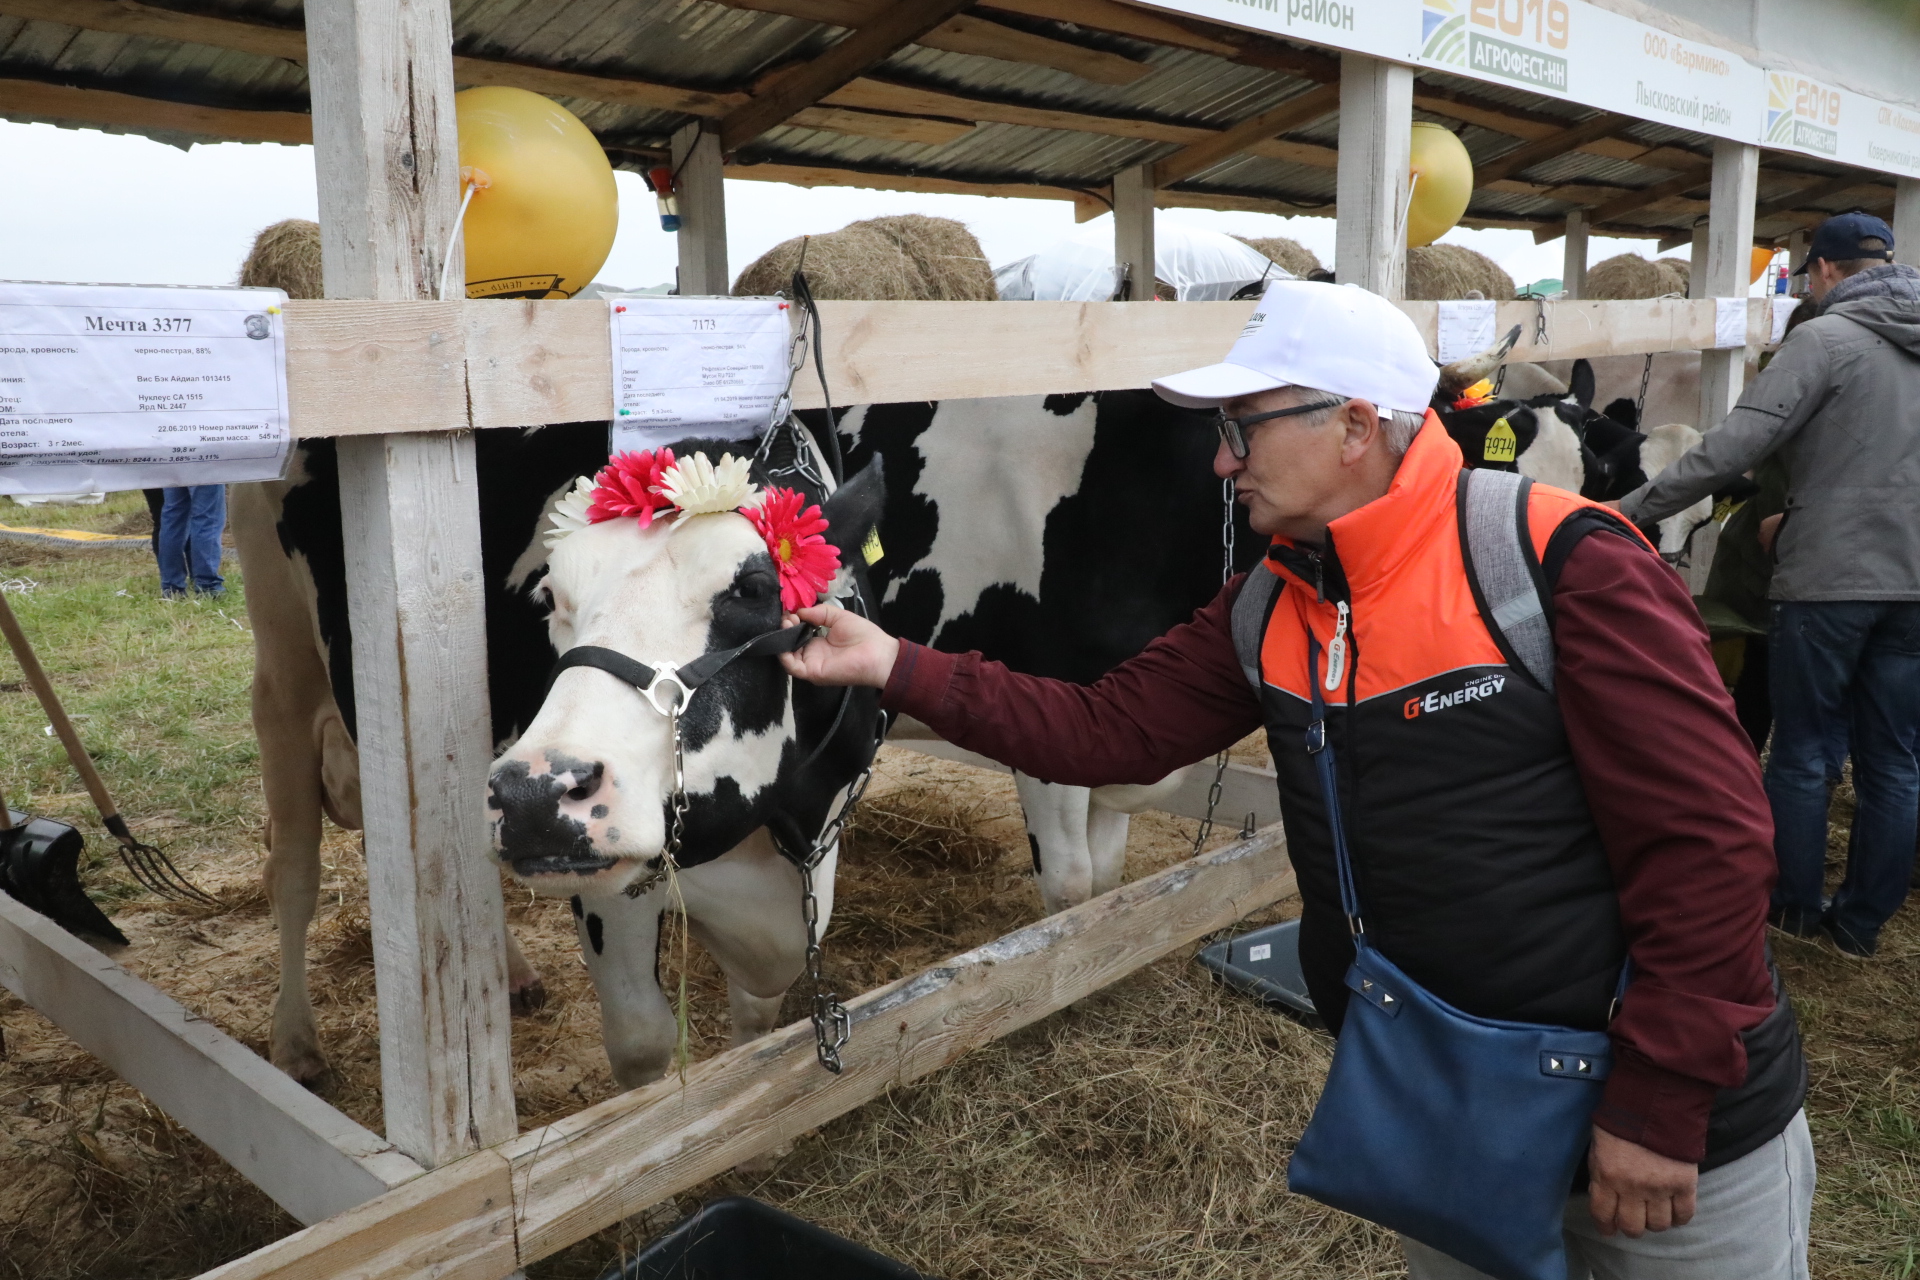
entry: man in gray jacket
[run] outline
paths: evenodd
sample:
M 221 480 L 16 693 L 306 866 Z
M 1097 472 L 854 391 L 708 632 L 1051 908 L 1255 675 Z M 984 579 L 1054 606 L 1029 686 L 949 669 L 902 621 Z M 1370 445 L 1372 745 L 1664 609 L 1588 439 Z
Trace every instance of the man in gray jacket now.
M 1844 955 L 1872 956 L 1882 926 L 1904 902 L 1913 865 L 1920 780 L 1914 749 L 1920 740 L 1920 270 L 1892 262 L 1893 234 L 1884 221 L 1861 212 L 1832 217 L 1816 231 L 1803 264 L 1819 314 L 1796 328 L 1721 425 L 1659 477 L 1622 501 L 1621 512 L 1643 526 L 1680 511 L 1778 453 L 1789 470 L 1788 509 L 1776 539 L 1769 643 L 1775 724 L 1766 778 L 1780 871 L 1770 921 L 1799 937 L 1824 932 Z M 1845 879 L 1830 905 L 1823 902 L 1829 742 L 1850 738 L 1857 803 Z

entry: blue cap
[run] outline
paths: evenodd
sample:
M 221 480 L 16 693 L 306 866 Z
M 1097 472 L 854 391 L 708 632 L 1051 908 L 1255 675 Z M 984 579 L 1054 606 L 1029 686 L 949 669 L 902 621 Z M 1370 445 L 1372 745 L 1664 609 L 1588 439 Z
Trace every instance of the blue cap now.
M 1831 262 L 1870 258 L 1878 258 L 1891 261 L 1894 239 L 1890 226 L 1880 218 L 1860 211 L 1854 211 L 1830 217 L 1813 232 L 1806 259 L 1792 269 L 1791 275 L 1804 275 L 1811 260 L 1818 257 Z M 1862 248 L 1860 242 L 1866 239 L 1878 239 L 1882 244 L 1882 248 Z

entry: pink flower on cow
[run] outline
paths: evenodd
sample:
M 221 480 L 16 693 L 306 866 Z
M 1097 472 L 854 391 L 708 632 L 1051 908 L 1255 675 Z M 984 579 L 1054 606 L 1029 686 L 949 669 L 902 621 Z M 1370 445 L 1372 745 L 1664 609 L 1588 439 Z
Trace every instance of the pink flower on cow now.
M 834 576 L 840 564 L 839 551 L 820 535 L 829 527 L 817 505 L 803 507 L 804 495 L 790 488 L 774 487 L 767 489 L 759 506 L 742 510 L 762 536 L 779 573 L 782 607 L 790 611 L 815 604 Z
M 617 454 L 597 475 L 587 518 L 591 524 L 628 516 L 637 518 L 642 528 L 650 525 L 655 512 L 673 505 L 661 492 L 662 473 L 675 464 L 672 449 L 664 448 L 656 452 L 650 450 Z

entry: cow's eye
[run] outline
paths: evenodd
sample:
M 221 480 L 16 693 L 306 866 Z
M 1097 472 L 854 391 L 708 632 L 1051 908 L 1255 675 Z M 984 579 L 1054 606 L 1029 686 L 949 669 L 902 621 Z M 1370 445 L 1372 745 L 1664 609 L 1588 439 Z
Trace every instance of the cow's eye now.
M 544 585 L 539 588 L 535 594 L 536 601 L 546 612 L 551 613 L 555 607 L 555 601 L 552 591 Z

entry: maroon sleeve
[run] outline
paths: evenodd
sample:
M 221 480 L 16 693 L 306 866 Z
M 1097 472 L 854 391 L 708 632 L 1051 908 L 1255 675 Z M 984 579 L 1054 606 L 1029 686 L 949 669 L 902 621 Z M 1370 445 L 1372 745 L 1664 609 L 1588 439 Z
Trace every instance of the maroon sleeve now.
M 1716 1090 L 1743 1082 L 1747 1061 L 1740 1032 L 1759 1023 L 1774 1005 L 1764 946 L 1768 898 L 1776 874 L 1771 817 L 1756 758 L 1711 659 L 1708 636 L 1679 576 L 1638 544 L 1606 531 L 1584 537 L 1567 559 L 1554 590 L 1558 701 L 1591 809 L 1614 872 L 1634 974 L 1611 1031 L 1617 1058 L 1594 1123 L 1609 1132 L 1674 1159 L 1697 1162 L 1704 1156 L 1708 1117 Z
M 1155 782 L 1175 770 L 1226 748 L 1260 726 L 1260 704 L 1238 663 L 1231 636 L 1231 607 L 1243 579 L 1235 578 L 1207 607 L 1090 686 L 1018 674 L 973 652 L 954 656 L 904 640 L 882 697 L 882 707 L 923 721 L 948 741 L 1048 782 L 1085 786 Z

